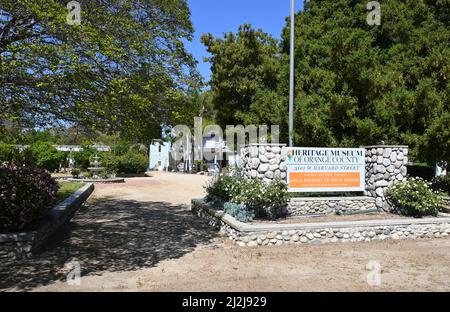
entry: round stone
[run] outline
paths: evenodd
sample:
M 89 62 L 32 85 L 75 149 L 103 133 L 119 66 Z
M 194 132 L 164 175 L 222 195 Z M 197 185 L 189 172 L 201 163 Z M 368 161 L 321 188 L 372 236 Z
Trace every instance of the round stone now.
M 268 157 L 265 155 L 259 155 L 259 160 L 263 163 L 268 163 L 269 161 Z
M 258 148 L 253 146 L 249 148 L 250 157 L 255 158 L 253 157 L 258 157 Z
M 270 165 L 269 169 L 270 171 L 274 171 L 279 169 L 279 165 Z
M 383 153 L 383 157 L 388 158 L 389 158 L 392 152 L 392 149 L 390 148 L 385 148 Z
M 275 154 L 271 152 L 268 153 L 267 152 L 265 156 L 267 157 L 267 159 L 271 160 L 269 159 L 275 158 Z
M 261 162 L 259 159 L 260 158 L 253 158 L 251 162 L 252 168 L 253 169 L 257 169 L 259 166 Z
M 380 188 L 377 188 L 376 191 L 376 195 L 380 197 L 383 197 L 384 195 L 384 190 L 381 186 Z
M 390 158 L 391 162 L 395 162 L 397 159 L 397 153 L 396 152 L 392 152 L 390 156 Z
M 261 164 L 258 168 L 258 172 L 260 173 L 264 173 L 268 171 L 269 169 L 269 164 Z
M 276 154 L 280 154 L 281 152 L 281 148 L 277 146 L 273 147 L 272 146 L 271 152 Z

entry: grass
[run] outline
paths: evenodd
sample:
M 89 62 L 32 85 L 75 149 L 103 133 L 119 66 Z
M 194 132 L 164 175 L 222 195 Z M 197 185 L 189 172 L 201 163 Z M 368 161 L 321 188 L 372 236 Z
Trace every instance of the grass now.
M 57 196 L 57 202 L 59 203 L 63 201 L 83 186 L 85 184 L 78 182 L 59 182 L 59 186 L 60 186 Z

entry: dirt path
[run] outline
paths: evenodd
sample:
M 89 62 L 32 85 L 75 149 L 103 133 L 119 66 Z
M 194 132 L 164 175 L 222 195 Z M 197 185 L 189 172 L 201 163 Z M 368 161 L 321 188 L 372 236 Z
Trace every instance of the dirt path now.
M 46 251 L 30 260 L 0 264 L 0 289 L 8 290 L 57 291 L 330 291 L 347 291 L 351 290 L 370 291 L 450 291 L 450 239 L 413 241 L 339 244 L 315 246 L 240 248 L 223 239 L 203 222 L 192 215 L 187 206 L 192 198 L 203 197 L 202 185 L 207 181 L 207 177 L 172 174 L 157 174 L 154 178 L 129 180 L 123 185 L 99 185 L 88 205 L 78 213 L 69 227 L 60 233 L 57 241 Z M 65 281 L 67 270 L 63 269 L 65 263 L 75 258 L 81 265 L 82 277 L 80 286 L 69 286 Z M 373 260 L 381 264 L 381 287 L 372 287 L 367 284 L 368 271 L 366 265 Z

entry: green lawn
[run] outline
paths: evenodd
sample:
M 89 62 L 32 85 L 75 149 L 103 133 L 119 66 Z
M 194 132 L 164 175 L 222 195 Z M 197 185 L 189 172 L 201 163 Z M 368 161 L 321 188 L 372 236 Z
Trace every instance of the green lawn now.
M 59 182 L 60 189 L 59 190 L 57 196 L 57 202 L 59 203 L 63 201 L 80 188 L 84 185 L 83 183 L 75 182 Z

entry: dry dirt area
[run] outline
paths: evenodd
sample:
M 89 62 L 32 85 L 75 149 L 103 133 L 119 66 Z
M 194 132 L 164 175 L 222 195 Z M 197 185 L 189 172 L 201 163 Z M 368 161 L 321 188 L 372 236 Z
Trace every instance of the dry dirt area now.
M 203 197 L 203 186 L 208 179 L 203 176 L 172 174 L 156 174 L 154 178 L 132 179 L 121 185 L 99 185 L 87 206 L 79 211 L 68 227 L 60 233 L 54 243 L 33 259 L 0 263 L 0 290 L 7 291 L 450 291 L 450 239 L 364 243 L 350 243 L 313 246 L 240 248 L 225 240 L 203 222 L 192 215 L 187 206 L 192 198 Z M 71 286 L 66 283 L 67 268 L 63 266 L 70 260 L 80 262 L 82 278 L 80 286 Z M 369 286 L 367 282 L 368 271 L 366 267 L 369 261 L 377 261 L 381 266 L 381 286 Z

